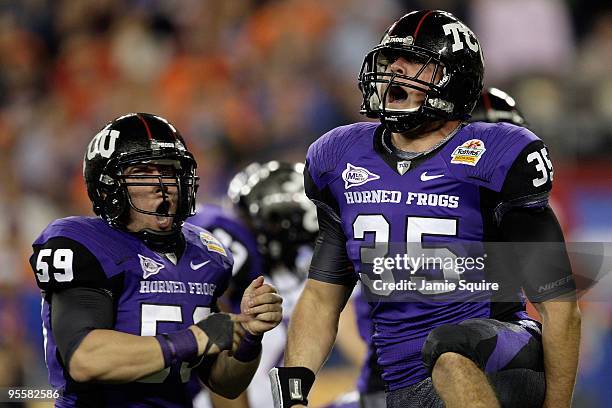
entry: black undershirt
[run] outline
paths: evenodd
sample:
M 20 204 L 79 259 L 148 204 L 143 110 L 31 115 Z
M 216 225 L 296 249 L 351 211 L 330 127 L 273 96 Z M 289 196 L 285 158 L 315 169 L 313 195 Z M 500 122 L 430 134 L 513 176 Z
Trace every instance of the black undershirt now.
M 61 357 L 66 369 L 73 354 L 87 334 L 94 329 L 112 329 L 114 324 L 114 303 L 112 295 L 107 289 L 83 287 L 75 287 L 51 293 L 51 315 L 53 335 Z

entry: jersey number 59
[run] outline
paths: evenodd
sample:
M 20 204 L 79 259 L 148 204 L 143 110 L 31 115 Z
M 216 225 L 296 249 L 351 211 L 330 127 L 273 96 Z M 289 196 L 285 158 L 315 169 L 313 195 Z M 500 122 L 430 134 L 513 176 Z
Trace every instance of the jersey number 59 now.
M 36 266 L 37 271 L 36 275 L 38 280 L 42 283 L 49 282 L 51 278 L 49 271 L 49 259 L 52 263 L 53 268 L 64 271 L 61 273 L 53 273 L 53 278 L 58 282 L 69 282 L 74 279 L 73 266 L 73 250 L 66 248 L 54 249 L 46 248 L 40 250 L 37 257 Z

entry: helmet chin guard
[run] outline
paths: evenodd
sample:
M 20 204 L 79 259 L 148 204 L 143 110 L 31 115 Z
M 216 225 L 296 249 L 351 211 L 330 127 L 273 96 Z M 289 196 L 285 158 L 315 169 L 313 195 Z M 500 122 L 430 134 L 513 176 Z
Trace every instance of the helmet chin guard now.
M 183 238 L 182 234 L 180 229 L 174 229 L 174 228 L 169 231 L 157 231 L 150 229 L 143 229 L 132 234 L 145 242 L 148 247 L 157 252 L 176 252 L 177 248 L 180 244 Z

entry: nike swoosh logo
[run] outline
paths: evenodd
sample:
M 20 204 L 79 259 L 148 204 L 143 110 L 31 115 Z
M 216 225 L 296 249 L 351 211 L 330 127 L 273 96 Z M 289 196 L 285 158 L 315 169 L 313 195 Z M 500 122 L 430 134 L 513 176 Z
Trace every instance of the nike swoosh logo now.
M 197 264 L 195 264 L 194 265 L 193 260 L 190 264 L 191 269 L 196 270 L 197 270 L 204 266 L 210 262 L 210 260 Z
M 420 180 L 423 181 L 427 181 L 439 178 L 444 176 L 444 174 L 436 175 L 427 175 L 427 172 L 423 172 L 420 177 Z

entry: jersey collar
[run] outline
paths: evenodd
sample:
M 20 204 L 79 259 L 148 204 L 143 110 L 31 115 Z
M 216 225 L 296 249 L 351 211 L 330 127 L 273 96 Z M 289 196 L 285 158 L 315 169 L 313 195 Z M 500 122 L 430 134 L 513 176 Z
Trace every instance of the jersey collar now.
M 383 161 L 394 171 L 400 175 L 402 175 L 415 168 L 441 150 L 466 124 L 460 124 L 456 129 L 430 149 L 424 152 L 407 152 L 396 148 L 391 141 L 391 134 L 382 124 L 375 129 L 373 140 L 373 146 L 374 150 Z

